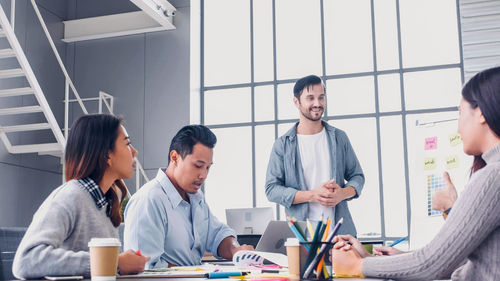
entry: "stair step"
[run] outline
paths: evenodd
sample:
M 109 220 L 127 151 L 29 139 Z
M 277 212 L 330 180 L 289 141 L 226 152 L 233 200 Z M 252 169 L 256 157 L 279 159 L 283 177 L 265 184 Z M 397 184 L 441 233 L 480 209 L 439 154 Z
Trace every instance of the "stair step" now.
M 6 126 L 0 127 L 0 132 L 8 133 L 13 132 L 33 131 L 51 129 L 50 124 L 46 123 L 38 123 L 34 124 L 28 124 L 22 125 Z
M 24 87 L 26 88 L 16 88 L 0 90 L 0 97 L 8 97 L 25 95 L 34 93 L 33 89 L 29 87 Z
M 62 149 L 63 149 L 61 145 L 57 143 L 43 143 L 45 144 L 41 144 L 19 145 L 13 145 L 11 148 L 11 153 L 32 153 L 51 154 L 62 153 Z
M 5 37 L 6 36 L 3 30 L 1 28 L 0 30 L 0 38 Z
M 28 113 L 41 112 L 43 111 L 41 107 L 39 106 L 26 106 L 22 107 L 10 108 L 0 109 L 0 115 L 6 115 L 23 114 Z
M 16 55 L 14 51 L 12 50 L 14 49 L 0 49 L 0 59 L 2 58 L 6 58 L 15 57 Z
M 18 68 L 16 69 L 0 70 L 0 78 L 9 78 L 25 76 L 24 71 L 20 68 Z

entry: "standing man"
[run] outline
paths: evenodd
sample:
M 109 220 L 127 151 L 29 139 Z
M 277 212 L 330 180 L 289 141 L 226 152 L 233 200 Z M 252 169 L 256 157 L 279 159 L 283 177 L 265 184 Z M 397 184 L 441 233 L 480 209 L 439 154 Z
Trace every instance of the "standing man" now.
M 294 87 L 294 103 L 300 114 L 300 121 L 293 126 L 288 132 L 275 141 L 268 165 L 266 179 L 266 193 L 268 200 L 285 206 L 287 214 L 301 220 L 308 218 L 315 221 L 329 217 L 336 223 L 343 216 L 344 222 L 339 230 L 338 234 L 350 234 L 356 237 L 356 230 L 346 201 L 359 197 L 364 184 L 364 176 L 358 160 L 347 136 L 344 131 L 331 126 L 321 120 L 325 105 L 325 87 L 322 81 L 318 76 L 311 75 L 298 80 Z
M 206 178 L 212 164 L 213 150 L 217 140 L 215 135 L 207 127 L 200 125 L 190 125 L 182 128 L 174 137 L 170 146 L 168 167 L 159 169 L 156 178 L 148 182 L 130 198 L 125 211 L 125 219 L 124 242 L 125 248 L 138 249 L 143 253 L 149 255 L 152 259 L 146 264 L 147 269 L 156 268 L 163 268 L 175 265 L 179 266 L 196 265 L 201 264 L 201 259 L 205 252 L 210 252 L 215 256 L 231 259 L 238 250 L 253 250 L 252 246 L 240 246 L 236 241 L 234 231 L 217 219 L 211 212 L 200 189 Z

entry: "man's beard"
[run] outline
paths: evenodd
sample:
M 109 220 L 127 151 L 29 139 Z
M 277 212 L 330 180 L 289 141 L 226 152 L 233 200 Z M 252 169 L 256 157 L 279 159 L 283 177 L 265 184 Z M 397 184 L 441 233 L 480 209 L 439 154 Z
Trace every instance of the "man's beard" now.
M 324 108 L 322 107 L 315 107 L 321 109 L 321 114 L 316 118 L 311 114 L 311 110 L 310 109 L 305 112 L 302 110 L 301 109 L 301 114 L 306 118 L 311 121 L 317 121 L 321 119 L 323 115 L 324 111 Z

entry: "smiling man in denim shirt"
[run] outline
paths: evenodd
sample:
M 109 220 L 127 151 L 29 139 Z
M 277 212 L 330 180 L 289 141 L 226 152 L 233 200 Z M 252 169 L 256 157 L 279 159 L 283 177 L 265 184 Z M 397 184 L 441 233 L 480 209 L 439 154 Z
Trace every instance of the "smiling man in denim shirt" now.
M 214 256 L 231 259 L 234 253 L 240 250 L 253 250 L 252 246 L 241 246 L 236 242 L 234 231 L 217 219 L 211 212 L 200 189 L 208 174 L 213 159 L 213 148 L 216 143 L 216 137 L 207 127 L 200 125 L 189 125 L 181 129 L 174 137 L 170 146 L 169 159 L 169 166 L 165 169 L 159 168 L 156 178 L 147 183 L 137 192 L 132 196 L 125 210 L 125 219 L 124 242 L 125 248 L 138 249 L 143 253 L 149 255 L 152 259 L 146 264 L 147 268 L 162 268 L 174 265 L 180 266 L 195 265 L 201 264 L 201 259 L 205 252 L 211 252 Z
M 298 80 L 294 87 L 294 103 L 300 113 L 300 121 L 293 126 L 288 132 L 275 141 L 271 154 L 267 170 L 265 190 L 268 200 L 283 205 L 286 209 L 287 214 L 299 220 L 309 219 L 315 221 L 329 217 L 336 223 L 342 216 L 345 220 L 338 233 L 356 235 L 356 230 L 346 201 L 359 197 L 364 184 L 364 175 L 355 153 L 345 132 L 329 125 L 321 119 L 325 105 L 325 87 L 323 81 L 317 76 L 311 75 Z

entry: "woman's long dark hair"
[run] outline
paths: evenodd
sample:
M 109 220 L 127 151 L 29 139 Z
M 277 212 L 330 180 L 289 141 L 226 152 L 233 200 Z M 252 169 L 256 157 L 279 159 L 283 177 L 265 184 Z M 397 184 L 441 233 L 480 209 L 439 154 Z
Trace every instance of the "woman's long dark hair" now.
M 478 73 L 469 80 L 463 88 L 462 93 L 463 98 L 470 104 L 473 109 L 479 107 L 490 129 L 500 138 L 500 67 L 494 67 Z M 476 155 L 471 169 L 471 174 L 486 166 L 486 162 L 482 159 L 481 155 Z
M 119 129 L 122 122 L 121 119 L 109 114 L 92 114 L 82 116 L 76 120 L 72 126 L 68 138 L 65 153 L 65 177 L 66 181 L 89 177 L 98 184 L 102 179 L 104 173 L 108 166 L 107 161 L 109 152 L 114 150 L 115 142 L 118 136 Z M 114 186 L 121 191 L 121 197 L 119 201 L 115 190 L 112 186 L 107 192 L 107 196 L 111 196 L 112 200 L 110 219 L 116 228 L 121 222 L 120 207 L 121 203 L 128 193 L 123 180 L 119 179 L 114 182 Z

